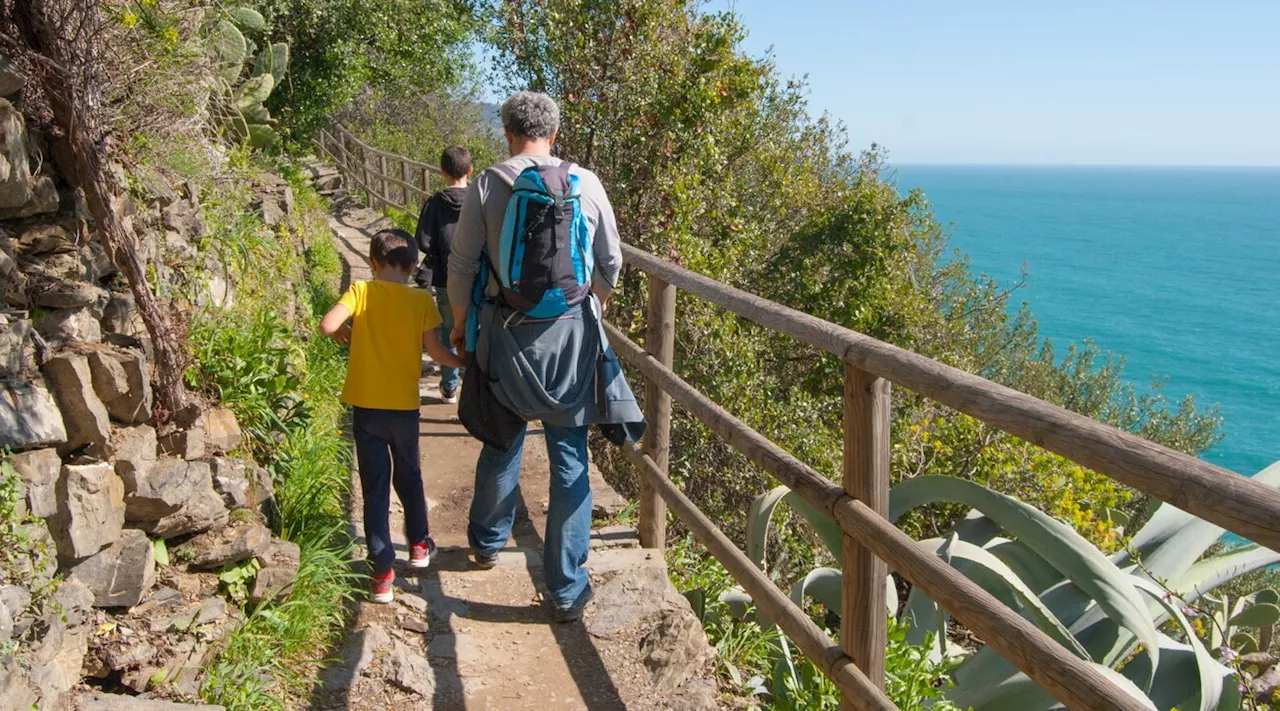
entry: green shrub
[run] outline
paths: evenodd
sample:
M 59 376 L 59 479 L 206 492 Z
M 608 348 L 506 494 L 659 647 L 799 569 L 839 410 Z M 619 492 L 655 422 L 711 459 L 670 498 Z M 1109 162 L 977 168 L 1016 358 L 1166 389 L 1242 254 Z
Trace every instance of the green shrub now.
M 350 483 L 350 446 L 341 429 L 346 411 L 336 397 L 345 376 L 345 352 L 329 340 L 313 336 L 315 320 L 336 301 L 340 262 L 333 246 L 322 201 L 295 170 L 283 170 L 294 187 L 296 214 L 282 237 L 299 241 L 299 249 L 280 249 L 281 239 L 271 245 L 257 236 L 271 233 L 244 204 L 227 198 L 213 208 L 224 217 L 218 223 L 242 240 L 244 258 L 232 271 L 240 297 L 235 308 L 221 313 L 204 313 L 192 324 L 189 335 L 193 361 L 187 377 L 192 386 L 214 395 L 237 414 L 254 456 L 269 470 L 275 483 L 278 515 L 273 523 L 277 535 L 300 546 L 300 572 L 287 596 L 255 606 L 208 669 L 202 697 L 231 709 L 284 709 L 287 697 L 305 692 L 312 681 L 311 666 L 342 630 L 348 601 L 358 580 L 347 565 L 352 544 L 347 532 L 345 503 Z M 237 568 L 221 571 L 222 583 L 235 595 L 252 571 Z M 287 323 L 279 311 L 281 294 L 297 301 L 296 323 Z

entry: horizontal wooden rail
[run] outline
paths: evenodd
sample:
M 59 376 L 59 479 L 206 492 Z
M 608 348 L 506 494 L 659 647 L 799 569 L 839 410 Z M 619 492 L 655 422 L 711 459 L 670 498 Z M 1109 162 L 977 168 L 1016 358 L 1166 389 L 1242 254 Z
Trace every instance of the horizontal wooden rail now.
M 816 471 L 794 457 L 710 400 L 643 350 L 610 324 L 606 324 L 609 339 L 618 354 L 646 377 L 656 382 L 690 413 L 753 462 L 785 484 L 811 504 L 832 516 L 847 534 L 859 540 L 914 585 L 919 587 L 1007 660 L 1071 709 L 1090 710 L 1139 711 L 1147 707 L 1111 682 L 1107 678 L 943 561 L 919 548 L 911 538 Z
M 623 245 L 624 257 L 629 264 L 749 320 L 841 357 L 844 361 L 1067 458 L 1269 548 L 1280 551 L 1280 492 L 1240 475 L 964 371 L 726 285 L 671 264 L 630 245 Z
M 758 568 L 674 485 L 653 460 L 633 445 L 627 445 L 624 450 L 630 460 L 639 468 L 650 487 L 662 496 L 667 504 L 752 598 L 753 602 L 778 625 L 809 659 L 813 660 L 826 675 L 831 678 L 860 711 L 896 711 L 897 707 L 866 676 L 840 648 Z
M 426 185 L 431 174 L 440 174 L 439 168 L 398 155 L 377 150 L 359 139 L 342 125 L 336 124 L 335 133 L 322 129 L 318 132 L 316 143 L 322 154 L 335 162 L 346 177 L 385 207 L 395 207 L 416 216 L 420 205 L 408 203 L 410 191 L 423 200 L 433 194 Z M 423 170 L 424 176 L 424 186 L 419 186 L 405 179 L 411 168 Z M 404 197 L 404 202 L 398 202 L 392 198 L 388 184 L 398 185 Z M 358 154 L 347 153 L 344 142 L 350 142 L 361 150 Z M 388 161 L 394 162 L 399 168 L 388 167 Z M 374 188 L 375 181 L 380 185 L 381 189 Z
M 367 144 L 354 135 L 351 131 L 341 124 L 335 124 L 337 130 L 349 140 L 359 146 L 368 153 L 378 156 L 383 156 L 397 161 L 406 163 L 414 167 L 438 174 L 442 173 L 440 168 L 436 166 L 409 158 L 401 155 L 382 151 Z

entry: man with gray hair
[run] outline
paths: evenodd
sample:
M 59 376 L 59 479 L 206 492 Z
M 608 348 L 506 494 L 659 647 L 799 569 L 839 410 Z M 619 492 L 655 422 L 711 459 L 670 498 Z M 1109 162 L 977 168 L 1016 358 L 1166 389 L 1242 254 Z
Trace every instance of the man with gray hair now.
M 534 391 L 546 394 L 554 389 L 543 382 L 503 382 L 515 379 L 527 381 L 549 373 L 595 373 L 597 355 L 608 343 L 589 348 L 580 344 L 597 343 L 598 319 L 618 279 L 623 261 L 614 213 L 600 180 L 590 171 L 551 156 L 559 125 L 559 106 L 546 94 L 524 91 L 511 96 L 501 107 L 501 117 L 511 157 L 479 175 L 471 185 L 458 221 L 448 265 L 448 288 L 455 319 L 450 341 L 458 348 L 490 354 L 500 328 L 509 342 L 523 341 L 517 351 L 530 368 L 501 370 L 502 364 L 483 368 L 494 389 Z M 557 621 L 578 620 L 592 592 L 584 565 L 588 554 L 592 506 L 588 474 L 587 425 L 602 423 L 592 404 L 578 402 L 562 408 L 520 412 L 520 419 L 542 419 L 551 471 L 543 569 Z M 576 187 L 571 251 L 585 268 L 580 287 L 570 279 L 570 299 L 561 298 L 553 318 L 511 304 L 521 282 L 518 270 L 513 280 L 501 274 L 503 265 L 519 269 L 522 261 L 527 282 L 534 248 L 504 264 L 500 258 L 504 226 L 516 182 L 541 184 L 536 175 L 545 168 L 545 173 Z M 498 552 L 506 546 L 515 519 L 525 426 L 517 423 L 518 431 L 508 449 L 486 442 L 478 461 L 467 536 L 477 565 L 487 568 L 496 565 Z M 473 295 L 478 278 L 488 279 L 478 305 Z M 462 396 L 465 407 L 471 386 L 467 383 Z M 553 204 L 561 210 L 563 202 L 557 197 Z M 515 254 L 515 247 L 508 243 L 505 251 Z

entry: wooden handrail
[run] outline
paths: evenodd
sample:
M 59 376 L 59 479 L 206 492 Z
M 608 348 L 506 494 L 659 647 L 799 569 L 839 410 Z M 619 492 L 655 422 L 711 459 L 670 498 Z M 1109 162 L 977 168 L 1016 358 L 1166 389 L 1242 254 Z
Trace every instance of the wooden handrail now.
M 912 539 L 864 503 L 854 499 L 842 489 L 710 400 L 627 338 L 611 324 L 605 324 L 609 338 L 618 355 L 669 393 L 682 407 L 752 461 L 839 523 L 844 532 L 888 562 L 899 574 L 924 591 L 1016 667 L 1073 710 L 1139 711 L 1147 707 L 1086 663 L 941 559 L 920 549 Z M 862 584 L 884 585 L 882 579 Z
M 1243 476 L 983 378 L 707 278 L 660 259 L 630 245 L 623 245 L 624 259 L 633 266 L 749 320 L 841 357 L 844 362 L 890 381 L 1078 463 L 1269 548 L 1280 551 L 1280 492 Z

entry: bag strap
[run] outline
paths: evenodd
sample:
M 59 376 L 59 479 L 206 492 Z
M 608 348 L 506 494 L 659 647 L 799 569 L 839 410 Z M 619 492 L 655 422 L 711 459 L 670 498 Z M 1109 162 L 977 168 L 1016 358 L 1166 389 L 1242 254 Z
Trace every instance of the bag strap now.
M 491 166 L 488 170 L 499 177 L 508 187 L 514 187 L 514 183 L 518 179 L 520 171 L 517 170 L 512 166 L 504 162 Z

